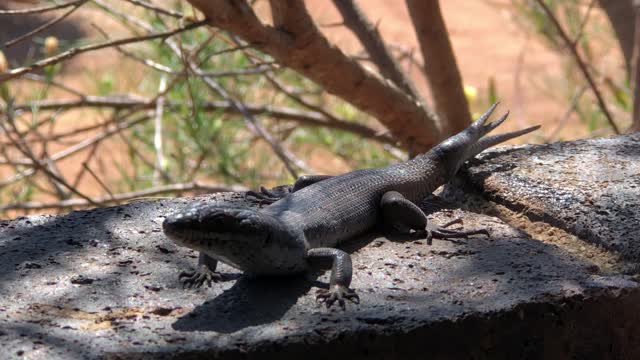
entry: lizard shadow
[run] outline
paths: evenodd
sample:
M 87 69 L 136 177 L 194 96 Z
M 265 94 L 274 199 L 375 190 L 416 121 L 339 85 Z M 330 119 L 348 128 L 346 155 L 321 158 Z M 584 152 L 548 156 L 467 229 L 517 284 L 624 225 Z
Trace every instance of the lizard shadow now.
M 213 299 L 209 300 L 198 306 L 192 311 L 182 316 L 171 325 L 173 329 L 179 331 L 213 331 L 226 334 L 235 332 L 251 326 L 257 326 L 280 320 L 298 301 L 302 297 L 308 294 L 313 287 L 322 288 L 328 288 L 328 284 L 317 279 L 332 265 L 331 260 L 319 259 L 310 259 L 311 271 L 291 276 L 255 277 L 240 275 L 224 277 L 229 280 L 239 276 L 235 284 L 230 288 Z M 352 253 L 365 246 L 381 235 L 376 231 L 358 237 L 341 248 L 347 252 Z
M 232 333 L 248 327 L 269 323 L 279 319 L 296 303 L 298 298 L 307 293 L 313 285 L 303 274 L 293 276 L 269 277 L 255 277 L 241 276 L 232 287 L 213 299 L 209 300 L 198 306 L 191 312 L 181 317 L 171 325 L 173 329 L 179 331 L 213 331 L 221 333 Z

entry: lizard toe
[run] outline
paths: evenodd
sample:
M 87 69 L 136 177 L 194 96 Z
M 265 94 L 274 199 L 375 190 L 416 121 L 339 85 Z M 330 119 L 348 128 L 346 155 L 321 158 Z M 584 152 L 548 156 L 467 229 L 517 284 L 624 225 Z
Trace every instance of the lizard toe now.
M 212 283 L 217 282 L 221 280 L 221 276 L 218 272 L 213 272 L 205 268 L 201 268 L 196 271 L 191 271 L 181 272 L 179 275 L 179 279 L 182 283 L 184 288 L 190 288 L 194 287 L 197 288 L 201 287 L 206 283 L 210 288 L 212 285 Z
M 325 304 L 328 309 L 337 301 L 339 306 L 344 310 L 346 309 L 346 299 L 356 304 L 359 304 L 359 297 L 354 290 L 342 285 L 335 285 L 330 289 L 319 289 L 317 292 L 316 300 Z
M 484 235 L 489 236 L 488 230 L 484 228 L 471 230 L 453 229 L 441 227 L 436 227 L 428 231 L 432 233 L 433 238 L 443 239 L 444 240 L 462 238 L 467 238 L 473 235 Z

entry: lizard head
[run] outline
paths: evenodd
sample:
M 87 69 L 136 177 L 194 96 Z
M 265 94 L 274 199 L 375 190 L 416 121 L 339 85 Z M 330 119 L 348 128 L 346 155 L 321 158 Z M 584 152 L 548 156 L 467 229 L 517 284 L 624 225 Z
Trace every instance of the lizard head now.
M 287 232 L 279 221 L 274 218 L 251 209 L 243 208 L 224 207 L 208 204 L 196 204 L 166 218 L 163 223 L 163 231 L 168 237 L 179 245 L 203 252 L 211 256 L 240 267 L 249 254 L 258 254 L 262 253 L 281 237 L 287 236 Z
M 495 103 L 478 119 L 465 129 L 457 134 L 447 139 L 432 149 L 431 153 L 439 157 L 449 168 L 448 170 L 450 174 L 455 174 L 459 169 L 463 163 L 488 148 L 495 145 L 538 129 L 539 125 L 516 131 L 488 136 L 485 136 L 505 121 L 509 114 L 508 111 L 497 120 L 487 124 L 487 121 L 499 103 Z

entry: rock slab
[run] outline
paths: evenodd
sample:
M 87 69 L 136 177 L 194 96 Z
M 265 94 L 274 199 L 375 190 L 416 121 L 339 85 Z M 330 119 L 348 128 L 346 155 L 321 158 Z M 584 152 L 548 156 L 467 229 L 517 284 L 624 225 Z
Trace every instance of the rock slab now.
M 640 173 L 640 133 L 631 135 L 529 146 L 504 148 L 485 152 L 472 161 L 467 170 L 467 177 L 484 194 L 492 200 L 504 204 L 533 218 L 542 220 L 610 250 L 618 252 L 626 258 L 635 261 L 640 261 Z
M 423 241 L 407 242 L 371 234 L 348 245 L 354 264 L 353 286 L 361 297 L 360 305 L 348 304 L 346 311 L 324 308 L 315 302 L 315 289 L 328 284 L 328 271 L 292 277 L 250 279 L 231 267 L 220 266 L 225 280 L 209 288 L 182 290 L 177 273 L 195 266 L 197 253 L 176 246 L 164 237 L 160 227 L 165 217 L 192 201 L 222 202 L 254 207 L 241 194 L 225 193 L 193 199 L 146 201 L 55 216 L 28 216 L 0 223 L 0 358 L 68 359 L 91 358 L 141 358 L 318 359 L 322 358 L 381 359 L 393 358 L 472 359 L 640 358 L 640 289 L 631 276 L 600 271 L 591 260 L 576 256 L 559 245 L 540 241 L 496 218 L 451 208 L 430 213 L 431 220 L 441 223 L 463 215 L 465 228 L 487 227 L 492 235 L 457 242 L 437 241 L 430 247 Z M 560 201 L 580 211 L 584 199 L 561 187 L 561 175 L 550 170 L 557 160 L 570 158 L 557 152 L 578 151 L 579 143 L 495 150 L 468 168 L 470 182 L 484 187 L 491 197 L 507 204 L 537 210 L 542 218 Z M 634 192 L 625 183 L 631 175 L 617 176 L 634 165 L 633 156 L 620 149 L 619 156 L 629 160 L 624 166 L 606 165 L 618 169 L 604 188 L 598 174 L 580 173 L 580 189 L 596 181 L 605 194 Z M 634 211 L 616 217 L 620 197 L 590 197 L 611 215 L 608 225 L 612 228 L 638 213 Z M 545 192 L 542 180 L 533 181 L 535 175 L 545 175 L 549 184 L 554 178 L 558 191 Z M 602 146 L 612 146 L 633 136 L 601 140 Z M 501 182 L 519 184 L 519 189 L 495 185 Z M 600 241 L 628 241 L 611 236 Z M 591 214 L 585 209 L 580 216 Z

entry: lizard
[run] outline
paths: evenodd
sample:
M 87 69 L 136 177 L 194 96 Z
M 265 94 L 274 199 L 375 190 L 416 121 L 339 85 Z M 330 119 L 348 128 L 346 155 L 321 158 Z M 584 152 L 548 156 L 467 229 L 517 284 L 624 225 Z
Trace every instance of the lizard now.
M 221 280 L 221 275 L 215 271 L 218 261 L 228 264 L 251 276 L 292 274 L 311 270 L 310 258 L 327 258 L 333 261 L 328 289 L 318 289 L 316 301 L 324 302 L 328 309 L 336 301 L 344 310 L 346 301 L 359 303 L 359 295 L 350 287 L 352 276 L 352 262 L 349 254 L 336 246 L 368 231 L 380 222 L 403 233 L 413 234 L 410 239 L 426 239 L 429 246 L 434 238 L 447 239 L 482 234 L 489 235 L 486 229 L 466 230 L 448 228 L 459 218 L 439 227 L 427 221 L 427 217 L 417 204 L 429 194 L 452 178 L 465 162 L 489 147 L 538 129 L 539 125 L 507 133 L 484 136 L 503 122 L 510 115 L 508 111 L 494 122 L 486 123 L 496 107 L 497 102 L 467 128 L 440 143 L 429 151 L 406 161 L 380 168 L 361 169 L 335 176 L 315 175 L 301 177 L 292 185 L 246 193 L 267 201 L 267 205 L 259 209 L 215 204 L 195 203 L 163 220 L 163 233 L 177 244 L 199 251 L 198 268 L 194 271 L 183 271 L 179 276 L 184 286 L 200 286 Z

